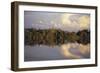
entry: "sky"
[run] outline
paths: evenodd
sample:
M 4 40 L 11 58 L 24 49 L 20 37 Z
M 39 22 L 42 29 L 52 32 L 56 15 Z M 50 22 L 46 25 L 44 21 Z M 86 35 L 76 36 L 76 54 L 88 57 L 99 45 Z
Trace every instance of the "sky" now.
M 49 29 L 53 28 L 56 29 L 60 29 L 64 31 L 73 32 L 78 32 L 80 30 L 84 30 L 85 29 L 89 30 L 90 28 L 90 14 L 88 14 L 80 13 L 82 14 L 78 13 L 74 13 L 60 12 L 50 12 L 36 11 L 24 11 L 24 27 L 27 28 L 43 29 Z

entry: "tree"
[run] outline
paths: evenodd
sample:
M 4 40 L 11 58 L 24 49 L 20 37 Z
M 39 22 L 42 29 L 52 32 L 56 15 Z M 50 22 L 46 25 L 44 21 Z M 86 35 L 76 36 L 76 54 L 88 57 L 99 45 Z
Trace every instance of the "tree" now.
M 77 34 L 79 37 L 78 43 L 80 43 L 85 44 L 90 43 L 90 32 L 87 30 L 81 30 L 83 31 L 79 31 Z
M 71 32 L 67 33 L 66 37 L 68 42 L 75 42 L 79 39 L 79 35 L 78 37 L 77 34 L 74 32 Z

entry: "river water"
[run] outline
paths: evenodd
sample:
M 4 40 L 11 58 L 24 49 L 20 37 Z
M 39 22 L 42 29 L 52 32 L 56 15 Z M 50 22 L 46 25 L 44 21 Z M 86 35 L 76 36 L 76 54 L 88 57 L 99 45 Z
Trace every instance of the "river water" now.
M 33 45 L 35 46 L 25 45 L 24 48 L 24 61 L 39 61 L 54 60 L 62 60 L 67 59 L 65 60 L 70 59 L 85 59 L 90 58 L 90 44 L 85 44 L 87 45 L 76 43 L 66 43 L 68 44 L 63 44 L 60 46 L 56 46 L 58 45 L 54 46 L 40 45 Z

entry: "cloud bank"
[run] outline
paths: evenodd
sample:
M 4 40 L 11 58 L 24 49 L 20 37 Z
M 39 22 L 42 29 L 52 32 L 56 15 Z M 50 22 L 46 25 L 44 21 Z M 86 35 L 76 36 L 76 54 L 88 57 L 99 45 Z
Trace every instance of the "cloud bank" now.
M 52 29 L 52 28 L 56 29 L 60 29 L 64 31 L 73 32 L 77 32 L 77 31 L 86 29 L 89 30 L 90 28 L 90 14 L 86 14 L 80 13 L 82 14 L 76 13 L 72 13 L 58 12 L 38 12 L 34 11 L 36 12 L 32 11 L 25 11 L 24 14 L 24 24 L 25 28 L 29 28 L 42 29 Z

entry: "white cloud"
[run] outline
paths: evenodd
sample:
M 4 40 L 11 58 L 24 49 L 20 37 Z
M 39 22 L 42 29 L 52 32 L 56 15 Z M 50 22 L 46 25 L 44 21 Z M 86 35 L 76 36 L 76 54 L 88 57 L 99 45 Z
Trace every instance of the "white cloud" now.
M 57 13 L 51 12 L 53 13 L 47 12 L 29 12 L 31 11 L 27 12 L 29 11 L 25 12 L 25 19 L 24 17 L 25 21 L 24 19 L 25 24 L 25 28 L 29 28 L 44 29 L 52 29 L 50 28 L 60 29 L 66 31 L 72 32 L 76 32 L 80 30 L 89 29 L 90 27 L 90 15 L 88 14 L 82 14 L 76 13 L 78 14 L 74 13 L 65 13 L 55 12 Z
M 72 31 L 70 32 L 75 31 L 76 31 L 76 32 L 80 30 L 89 29 L 90 25 L 90 16 L 89 15 L 75 14 L 70 14 L 66 13 L 62 15 L 61 18 L 62 25 L 61 26 L 63 29 L 67 31 Z

